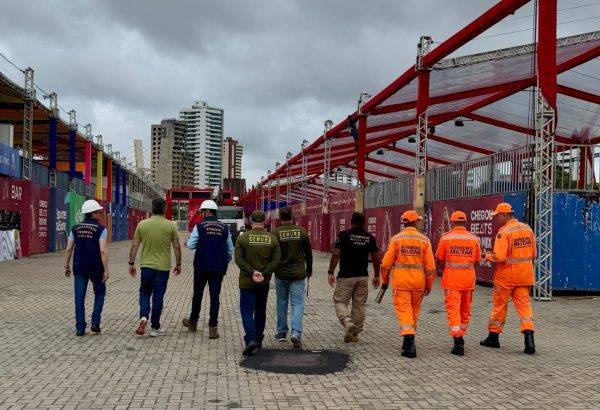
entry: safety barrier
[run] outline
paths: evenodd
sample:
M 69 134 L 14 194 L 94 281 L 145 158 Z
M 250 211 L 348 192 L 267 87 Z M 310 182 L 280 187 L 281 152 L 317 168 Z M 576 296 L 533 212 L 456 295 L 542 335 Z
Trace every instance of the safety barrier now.
M 413 175 L 407 175 L 399 178 L 381 183 L 370 184 L 365 188 L 364 197 L 364 204 L 365 208 L 372 208 L 408 204 L 412 202 L 414 178 Z
M 600 145 L 563 145 L 555 146 L 555 189 L 560 191 L 579 192 L 596 192 L 600 191 Z

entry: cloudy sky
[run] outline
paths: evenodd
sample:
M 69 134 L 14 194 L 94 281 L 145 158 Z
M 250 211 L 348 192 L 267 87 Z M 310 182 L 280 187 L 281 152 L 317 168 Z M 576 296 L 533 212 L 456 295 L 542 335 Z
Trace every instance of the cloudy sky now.
M 202 99 L 225 109 L 225 135 L 238 139 L 245 146 L 244 175 L 252 184 L 278 161 L 283 161 L 287 151 L 297 152 L 303 138 L 312 141 L 322 130 L 323 120 L 330 118 L 336 123 L 355 109 L 357 97 L 361 91 L 376 93 L 414 62 L 416 43 L 421 34 L 429 34 L 437 41 L 443 41 L 494 4 L 494 0 L 390 0 L 384 1 L 334 0 L 171 0 L 89 0 L 85 1 L 55 0 L 29 2 L 29 10 L 18 0 L 0 0 L 0 51 L 21 67 L 32 66 L 36 71 L 36 83 L 46 90 L 58 92 L 60 105 L 67 110 L 76 108 L 80 124 L 92 123 L 94 131 L 132 160 L 133 156 L 132 139 L 141 137 L 148 148 L 150 124 L 178 115 L 179 109 L 190 105 L 193 100 Z M 531 41 L 532 6 L 528 5 L 457 53 L 462 54 L 502 47 Z M 559 35 L 596 30 L 600 27 L 599 19 L 572 21 L 600 15 L 600 2 L 588 0 L 560 0 Z M 0 71 L 22 84 L 22 76 L 0 58 Z

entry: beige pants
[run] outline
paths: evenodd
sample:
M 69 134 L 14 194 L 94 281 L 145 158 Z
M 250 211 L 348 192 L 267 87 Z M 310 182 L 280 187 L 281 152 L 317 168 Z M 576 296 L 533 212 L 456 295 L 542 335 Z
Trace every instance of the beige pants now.
M 367 300 L 368 292 L 368 277 L 356 277 L 352 278 L 338 278 L 333 297 L 336 313 L 342 325 L 350 321 L 356 326 L 358 332 L 362 332 L 365 318 L 365 304 Z M 350 312 L 349 308 L 349 304 L 352 299 L 352 307 Z

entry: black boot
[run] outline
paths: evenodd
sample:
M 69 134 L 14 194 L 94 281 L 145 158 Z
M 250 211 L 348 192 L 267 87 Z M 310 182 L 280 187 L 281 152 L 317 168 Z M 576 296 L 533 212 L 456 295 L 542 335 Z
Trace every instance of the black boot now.
M 525 331 L 524 332 L 524 340 L 525 346 L 524 353 L 529 354 L 535 354 L 534 334 L 534 330 L 527 330 Z
M 404 335 L 403 349 L 401 353 L 401 356 L 409 358 L 415 358 L 416 356 L 416 348 L 414 340 L 414 335 Z
M 493 348 L 500 348 L 499 337 L 499 333 L 491 332 L 489 332 L 488 337 L 480 342 L 480 345 L 483 346 Z
M 462 336 L 460 337 L 454 337 L 454 345 L 451 351 L 451 354 L 459 356 L 464 356 L 464 340 Z

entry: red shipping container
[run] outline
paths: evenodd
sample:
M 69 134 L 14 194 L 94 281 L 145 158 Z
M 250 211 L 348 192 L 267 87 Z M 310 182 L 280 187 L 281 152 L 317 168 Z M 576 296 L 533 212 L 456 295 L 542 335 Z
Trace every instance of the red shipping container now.
M 0 210 L 11 211 L 20 214 L 20 251 L 22 256 L 29 256 L 29 249 L 31 226 L 31 222 L 30 193 L 30 189 L 31 183 L 6 177 L 0 177 Z

